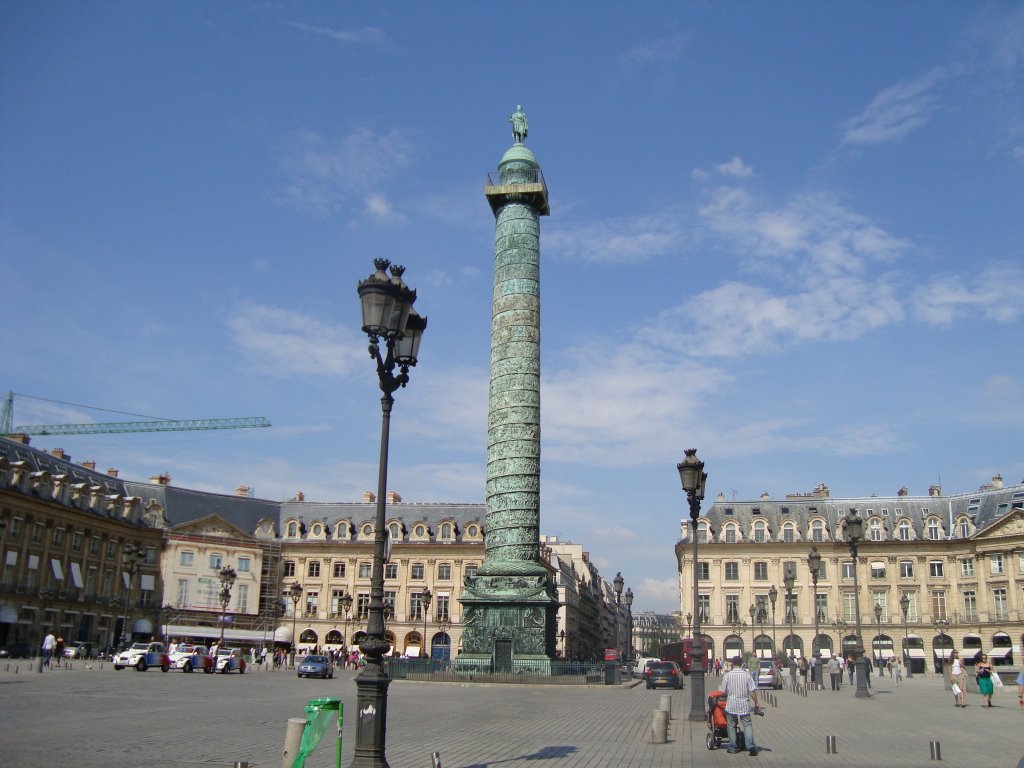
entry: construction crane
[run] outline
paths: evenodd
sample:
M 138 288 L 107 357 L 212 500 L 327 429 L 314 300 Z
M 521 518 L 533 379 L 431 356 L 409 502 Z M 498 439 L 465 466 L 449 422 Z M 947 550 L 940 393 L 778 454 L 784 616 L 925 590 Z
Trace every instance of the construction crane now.
M 29 435 L 74 435 L 142 432 L 159 432 L 257 428 L 270 427 L 271 423 L 265 417 L 249 417 L 218 419 L 174 420 L 144 416 L 148 421 L 105 422 L 78 424 L 16 426 L 12 430 L 14 393 L 9 390 L 0 409 L 0 434 L 7 436 L 14 434 Z M 92 408 L 54 400 L 47 401 L 77 407 Z M 20 397 L 42 400 L 46 399 L 18 393 Z M 140 416 L 140 414 L 126 414 Z

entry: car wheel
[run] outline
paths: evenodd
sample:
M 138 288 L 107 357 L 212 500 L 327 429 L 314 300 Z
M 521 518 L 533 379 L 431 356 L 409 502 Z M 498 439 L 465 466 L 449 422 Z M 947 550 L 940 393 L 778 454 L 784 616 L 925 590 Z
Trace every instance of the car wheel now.
M 301 673 L 297 673 L 297 677 L 300 678 L 304 677 L 303 676 Z
M 167 673 L 170 669 L 170 665 L 168 664 L 162 664 L 161 666 L 161 670 L 163 673 Z
M 207 666 L 209 667 L 204 667 L 203 671 L 207 674 L 213 674 L 214 670 L 212 666 Z
M 245 670 L 245 668 L 244 666 L 240 666 L 239 669 L 239 674 L 244 674 Z
M 192 671 L 192 665 L 190 661 L 186 661 L 182 667 L 183 672 L 187 673 L 191 673 Z
M 147 665 L 144 659 L 140 659 L 136 665 L 136 670 L 140 672 L 145 672 L 147 669 Z
M 120 671 L 123 667 L 118 665 L 115 665 L 114 668 L 116 671 Z

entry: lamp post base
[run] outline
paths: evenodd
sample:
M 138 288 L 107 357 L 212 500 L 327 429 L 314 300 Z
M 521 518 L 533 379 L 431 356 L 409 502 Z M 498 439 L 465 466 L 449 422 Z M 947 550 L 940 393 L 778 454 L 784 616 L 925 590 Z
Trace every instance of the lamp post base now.
M 696 722 L 702 722 L 706 720 L 705 707 L 705 686 L 704 671 L 695 667 L 690 670 L 691 703 L 688 720 Z
M 855 697 L 860 698 L 867 698 L 871 696 L 868 686 L 869 663 L 867 658 L 860 654 L 855 660 L 855 666 L 856 688 Z
M 376 675 L 368 665 L 355 679 L 357 690 L 357 719 L 356 742 L 351 768 L 389 768 L 386 756 L 387 696 L 391 680 L 382 670 Z

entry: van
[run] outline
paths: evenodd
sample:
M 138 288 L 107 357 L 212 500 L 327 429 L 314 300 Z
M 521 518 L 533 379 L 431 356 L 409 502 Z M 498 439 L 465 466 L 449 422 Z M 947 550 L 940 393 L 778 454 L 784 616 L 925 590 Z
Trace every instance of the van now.
M 646 678 L 646 670 L 649 662 L 659 661 L 660 659 L 656 657 L 642 657 L 637 659 L 633 672 L 634 677 Z

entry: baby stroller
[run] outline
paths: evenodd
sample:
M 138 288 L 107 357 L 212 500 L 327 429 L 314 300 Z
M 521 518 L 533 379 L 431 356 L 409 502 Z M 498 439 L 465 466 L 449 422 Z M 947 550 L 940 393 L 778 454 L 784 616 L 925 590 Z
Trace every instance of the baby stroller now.
M 724 691 L 716 690 L 709 693 L 707 705 L 707 720 L 708 732 L 706 738 L 706 745 L 709 750 L 714 750 L 720 748 L 723 742 L 728 743 L 728 716 L 725 710 L 727 697 Z M 738 749 L 745 749 L 745 739 L 742 729 L 737 729 L 736 737 Z

